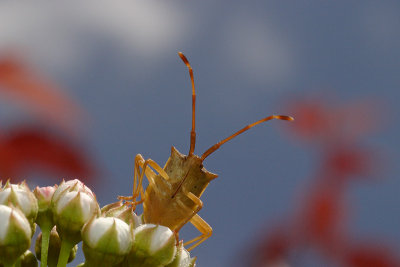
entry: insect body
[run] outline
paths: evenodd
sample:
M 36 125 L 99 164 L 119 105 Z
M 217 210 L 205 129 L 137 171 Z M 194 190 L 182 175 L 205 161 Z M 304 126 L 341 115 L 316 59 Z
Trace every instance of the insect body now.
M 211 180 L 215 179 L 217 175 L 206 170 L 203 165 L 204 159 L 219 148 L 221 145 L 258 124 L 272 119 L 293 120 L 291 116 L 274 115 L 267 117 L 247 126 L 225 139 L 217 143 L 211 147 L 200 156 L 194 154 L 196 136 L 195 127 L 195 100 L 196 98 L 193 73 L 191 66 L 185 56 L 179 52 L 179 56 L 188 67 L 192 85 L 192 127 L 190 141 L 190 149 L 187 156 L 182 154 L 174 147 L 172 147 L 170 156 L 163 168 L 151 159 L 145 160 L 139 153 L 135 158 L 134 184 L 132 197 L 121 197 L 122 199 L 131 200 L 133 205 L 143 202 L 143 218 L 146 223 L 152 223 L 166 226 L 177 233 L 188 222 L 192 223 L 201 233 L 201 235 L 185 243 L 185 246 L 193 244 L 188 250 L 192 249 L 212 235 L 212 228 L 197 214 L 203 205 L 200 198 L 206 188 Z M 149 184 L 145 191 L 143 191 L 142 182 L 144 175 L 148 178 Z M 143 200 L 136 202 L 135 200 L 142 193 Z

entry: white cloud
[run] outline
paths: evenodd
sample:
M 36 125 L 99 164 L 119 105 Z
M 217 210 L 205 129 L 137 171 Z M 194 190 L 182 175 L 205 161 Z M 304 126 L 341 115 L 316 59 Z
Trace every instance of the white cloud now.
M 2 52 L 8 49 L 16 49 L 20 51 L 32 61 L 47 69 L 57 68 L 62 70 L 72 69 L 84 63 L 90 53 L 96 46 L 97 40 L 106 40 L 114 49 L 119 49 L 128 54 L 139 55 L 151 55 L 158 56 L 168 49 L 176 50 L 176 41 L 185 34 L 184 14 L 179 5 L 171 2 L 153 1 L 139 1 L 121 0 L 117 1 L 94 0 L 90 1 L 59 1 L 55 2 L 45 1 L 39 3 L 35 1 L 4 1 L 0 3 L 0 48 Z
M 239 73 L 243 74 L 250 81 L 254 83 L 264 84 L 267 82 L 283 82 L 292 73 L 293 63 L 293 57 L 289 43 L 278 31 L 269 25 L 265 18 L 255 17 L 250 14 L 241 13 L 233 15 L 225 21 L 225 26 L 221 32 L 222 44 L 221 48 L 226 57 L 231 59 L 236 67 Z

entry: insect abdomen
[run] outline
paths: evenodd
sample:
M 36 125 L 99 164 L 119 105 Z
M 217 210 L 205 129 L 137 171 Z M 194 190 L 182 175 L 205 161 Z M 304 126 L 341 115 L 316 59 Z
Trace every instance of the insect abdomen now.
M 169 227 L 172 230 L 176 230 L 182 227 L 194 214 L 195 204 L 189 199 L 185 196 L 181 194 L 177 194 L 173 199 L 172 196 L 172 192 L 169 193 L 165 191 L 161 193 L 155 191 L 159 190 L 152 187 L 146 189 L 145 196 L 145 201 L 143 205 L 144 209 L 143 215 L 145 223 L 150 223 L 157 224 Z

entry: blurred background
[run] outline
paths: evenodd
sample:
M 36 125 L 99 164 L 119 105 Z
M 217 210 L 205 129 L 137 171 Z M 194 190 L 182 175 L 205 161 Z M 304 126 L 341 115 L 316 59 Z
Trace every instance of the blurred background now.
M 63 179 L 81 178 L 96 194 L 101 207 L 116 200 L 117 195 L 131 195 L 134 156 L 139 153 L 163 166 L 169 156 L 172 144 L 183 153 L 188 153 L 191 122 L 191 91 L 188 70 L 176 54 L 180 50 L 187 56 L 193 68 L 197 92 L 197 139 L 196 154 L 201 154 L 212 145 L 248 124 L 271 114 L 293 115 L 295 122 L 273 121 L 260 125 L 226 144 L 204 161 L 205 168 L 220 175 L 210 185 L 202 196 L 204 206 L 199 214 L 214 228 L 213 236 L 190 253 L 198 257 L 197 266 L 400 266 L 397 252 L 400 248 L 400 187 L 398 159 L 400 62 L 400 4 L 396 1 L 329 2 L 313 1 L 168 1 L 76 1 L 48 2 L 0 1 L 0 174 L 3 181 L 10 177 L 15 182 L 26 179 L 30 187 L 57 184 Z M 199 233 L 189 225 L 182 230 L 180 237 L 188 241 Z M 71 266 L 83 261 L 81 253 Z

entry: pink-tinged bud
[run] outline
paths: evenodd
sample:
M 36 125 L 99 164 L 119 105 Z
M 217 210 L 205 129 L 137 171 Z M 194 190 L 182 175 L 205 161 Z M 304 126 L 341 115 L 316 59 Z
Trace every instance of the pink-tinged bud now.
M 0 204 L 5 205 L 11 205 L 21 210 L 22 212 L 28 220 L 31 226 L 32 234 L 34 231 L 35 227 L 34 223 L 36 219 L 38 211 L 38 206 L 37 199 L 26 184 L 25 182 L 18 184 L 11 184 L 7 182 L 0 192 Z
M 126 261 L 129 266 L 142 266 L 139 264 L 148 264 L 144 266 L 164 266 L 172 262 L 175 256 L 177 248 L 175 244 L 176 242 L 175 234 L 167 227 L 159 225 L 148 224 L 144 224 L 134 229 L 134 239 L 132 249 L 128 255 Z
M 132 208 L 127 205 L 122 204 L 122 200 L 118 202 L 112 203 L 105 206 L 101 209 L 102 215 L 102 216 L 107 217 L 114 217 L 122 220 L 129 225 L 132 225 L 134 229 L 135 228 L 142 224 L 142 220 L 141 216 L 135 215 L 137 214 L 133 212 Z
M 0 205 L 0 262 L 10 265 L 14 263 L 30 246 L 32 232 L 31 231 L 30 223 L 24 215 L 20 210 L 16 208 L 12 208 L 4 205 Z
M 38 206 L 39 212 L 42 211 L 46 210 L 50 207 L 51 201 L 52 198 L 54 193 L 57 188 L 57 185 L 53 186 L 41 187 L 36 187 L 33 192 L 38 201 Z
M 53 219 L 53 215 L 50 207 L 51 205 L 51 201 L 54 193 L 57 188 L 57 185 L 56 185 L 52 187 L 51 186 L 45 187 L 36 187 L 33 192 L 38 201 L 38 214 L 36 219 L 36 223 L 42 228 L 46 227 L 47 228 L 51 229 L 54 225 Z
M 183 243 L 181 242 L 180 242 L 178 247 L 176 255 L 172 263 L 171 263 L 164 267 L 195 267 L 195 264 L 196 258 L 190 258 L 190 253 L 183 247 Z
M 81 241 L 81 230 L 85 223 L 86 223 L 94 216 L 100 216 L 100 209 L 96 200 L 93 196 L 80 191 L 70 191 L 67 187 L 54 201 L 55 193 L 53 197 L 52 208 L 54 221 L 57 227 L 57 230 L 62 240 L 67 240 L 75 244 Z
M 91 266 L 113 266 L 121 262 L 131 249 L 133 236 L 132 231 L 129 225 L 123 221 L 119 219 L 111 217 L 101 217 L 97 218 L 94 218 L 87 223 L 82 230 L 83 247 L 83 251 L 85 255 L 86 265 Z

